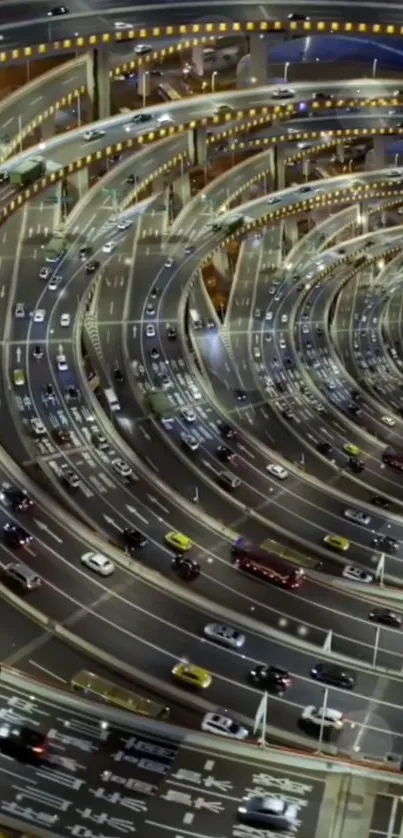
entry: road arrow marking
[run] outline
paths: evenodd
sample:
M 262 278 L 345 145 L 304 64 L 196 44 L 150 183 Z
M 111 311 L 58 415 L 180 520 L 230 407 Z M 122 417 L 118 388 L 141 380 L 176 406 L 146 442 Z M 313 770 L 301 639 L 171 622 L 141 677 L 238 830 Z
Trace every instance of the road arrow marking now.
M 62 544 L 63 540 L 50 529 L 47 524 L 39 519 L 34 518 L 34 521 L 39 529 L 45 532 L 57 542 L 57 543 Z
M 108 523 L 115 528 L 115 529 L 120 530 L 120 527 L 115 520 L 111 517 L 104 514 L 103 516 L 107 523 Z

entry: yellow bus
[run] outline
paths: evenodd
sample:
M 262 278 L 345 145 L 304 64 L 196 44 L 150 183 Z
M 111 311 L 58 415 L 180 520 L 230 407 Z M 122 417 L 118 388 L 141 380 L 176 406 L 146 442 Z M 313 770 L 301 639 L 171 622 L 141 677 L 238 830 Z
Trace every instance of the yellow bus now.
M 85 695 L 86 697 L 99 699 L 117 707 L 146 717 L 166 720 L 169 716 L 169 707 L 152 700 L 143 697 L 127 689 L 123 688 L 108 680 L 86 670 L 82 670 L 71 678 L 71 685 L 73 689 Z

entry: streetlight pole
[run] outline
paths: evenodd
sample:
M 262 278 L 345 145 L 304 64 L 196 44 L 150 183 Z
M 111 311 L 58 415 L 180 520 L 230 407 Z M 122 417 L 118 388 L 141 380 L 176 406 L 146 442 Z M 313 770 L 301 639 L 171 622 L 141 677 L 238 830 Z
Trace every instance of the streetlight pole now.
M 283 77 L 284 83 L 286 83 L 288 82 L 288 70 L 290 66 L 290 62 L 285 62 L 284 69 L 284 79 Z
M 376 57 L 373 61 L 372 68 L 372 77 L 375 78 L 377 69 L 378 60 Z
M 144 108 L 146 107 L 147 89 L 147 78 L 149 74 L 148 71 L 144 71 L 142 78 L 142 107 Z
M 81 117 L 81 94 L 79 91 L 77 101 L 77 119 L 78 127 L 81 127 L 82 120 Z
M 322 749 L 324 734 L 324 730 L 327 712 L 328 702 L 329 689 L 325 687 L 324 692 L 322 708 L 320 730 L 319 734 L 318 747 L 318 752 L 321 753 Z
M 374 647 L 373 651 L 372 666 L 375 667 L 377 659 L 379 648 L 380 635 L 381 627 L 378 625 L 376 629 L 375 636 Z
M 215 82 L 217 74 L 218 74 L 217 71 L 213 71 L 211 75 L 211 92 L 214 93 L 215 91 Z
M 199 490 L 197 486 L 194 487 L 193 496 L 193 502 L 196 504 L 200 503 L 199 502 Z

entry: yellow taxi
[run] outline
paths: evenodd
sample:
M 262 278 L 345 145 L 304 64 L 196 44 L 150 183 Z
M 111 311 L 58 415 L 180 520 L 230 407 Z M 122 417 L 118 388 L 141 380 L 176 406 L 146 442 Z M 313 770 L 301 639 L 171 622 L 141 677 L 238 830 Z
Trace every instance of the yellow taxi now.
M 345 443 L 343 446 L 343 450 L 350 456 L 357 457 L 361 454 L 361 450 L 357 445 L 350 443 Z
M 13 377 L 14 385 L 18 387 L 19 386 L 24 386 L 25 384 L 25 374 L 23 370 L 19 369 L 15 369 L 13 372 Z
M 332 534 L 328 534 L 323 538 L 324 543 L 329 547 L 340 552 L 346 552 L 350 547 L 350 542 L 347 538 L 340 536 Z
M 205 669 L 189 663 L 180 661 L 175 665 L 171 671 L 173 678 L 188 686 L 190 686 L 196 689 L 206 689 L 212 684 L 212 675 Z
M 177 531 L 170 531 L 164 536 L 164 540 L 167 545 L 180 553 L 184 553 L 188 551 L 192 548 L 193 544 L 189 537 Z

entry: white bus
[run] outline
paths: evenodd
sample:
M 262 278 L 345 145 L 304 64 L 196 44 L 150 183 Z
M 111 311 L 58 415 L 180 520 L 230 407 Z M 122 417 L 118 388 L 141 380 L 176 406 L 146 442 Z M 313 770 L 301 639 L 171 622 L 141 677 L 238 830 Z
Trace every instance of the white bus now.
M 107 388 L 104 390 L 104 394 L 111 412 L 115 412 L 120 411 L 121 407 L 118 399 L 113 389 L 111 388 Z

